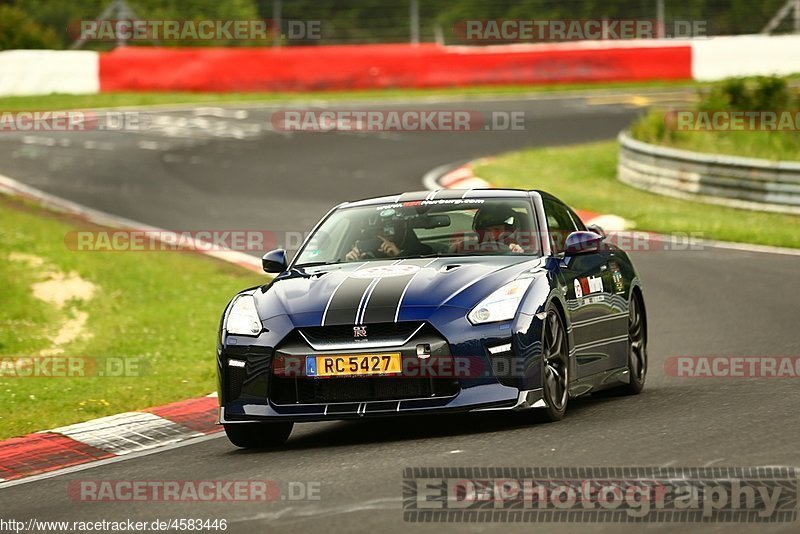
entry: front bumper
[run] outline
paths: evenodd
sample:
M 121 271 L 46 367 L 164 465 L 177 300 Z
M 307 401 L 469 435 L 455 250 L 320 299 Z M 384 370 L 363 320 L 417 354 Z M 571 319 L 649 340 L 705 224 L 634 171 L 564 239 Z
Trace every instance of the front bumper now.
M 411 415 L 496 411 L 513 411 L 545 407 L 541 389 L 521 391 L 497 384 L 470 388 L 449 399 L 410 399 L 398 401 L 371 401 L 356 403 L 343 403 L 308 405 L 297 405 L 290 408 L 275 405 L 271 403 L 242 405 L 236 404 L 220 407 L 218 423 L 224 424 L 282 421 L 306 422 L 357 419 L 368 417 L 385 417 Z
M 531 368 L 539 368 L 535 358 L 525 358 L 524 372 L 501 377 L 492 366 L 511 367 L 510 360 L 516 358 L 515 353 L 500 354 L 488 352 L 488 348 L 511 342 L 510 328 L 493 325 L 471 328 L 469 337 L 448 341 L 428 323 L 399 345 L 372 347 L 367 350 L 337 347 L 334 351 L 315 348 L 294 328 L 272 348 L 257 342 L 245 345 L 240 342 L 219 344 L 218 360 L 221 424 L 275 420 L 316 421 L 409 415 L 427 413 L 445 413 L 487 410 L 510 410 L 534 407 L 541 401 L 540 382 L 527 376 Z M 310 355 L 341 355 L 388 352 L 401 354 L 404 363 L 402 376 L 319 378 L 306 376 L 302 362 Z M 418 360 L 417 348 L 421 343 L 430 347 L 430 359 Z M 422 372 L 419 364 L 437 362 Z M 408 375 L 406 363 L 411 363 L 412 374 Z M 284 373 L 289 366 L 295 369 L 294 373 Z

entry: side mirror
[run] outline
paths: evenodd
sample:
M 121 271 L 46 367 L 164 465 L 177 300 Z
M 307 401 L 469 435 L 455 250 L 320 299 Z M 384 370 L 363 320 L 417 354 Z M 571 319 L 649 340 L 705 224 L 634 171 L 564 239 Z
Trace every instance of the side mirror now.
M 565 247 L 565 256 L 573 256 L 595 252 L 599 250 L 601 245 L 605 237 L 594 232 L 584 231 L 577 231 L 569 234 L 566 240 Z
M 604 229 L 600 226 L 596 224 L 592 224 L 587 226 L 587 230 L 588 230 L 602 236 L 606 239 L 607 235 Z
M 278 249 L 267 252 L 262 258 L 262 268 L 267 273 L 279 273 L 285 271 L 288 266 L 286 255 L 286 251 L 283 249 Z

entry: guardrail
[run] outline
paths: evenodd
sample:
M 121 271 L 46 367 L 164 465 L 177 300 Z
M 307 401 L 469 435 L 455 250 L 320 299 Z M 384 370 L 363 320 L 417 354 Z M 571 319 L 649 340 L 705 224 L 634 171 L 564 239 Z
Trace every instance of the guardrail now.
M 800 162 L 776 162 L 767 160 L 693 152 L 654 145 L 632 139 L 625 131 L 618 136 L 620 148 L 618 167 L 618 179 L 626 184 L 651 192 L 663 195 L 746 209 L 796 214 L 800 214 Z

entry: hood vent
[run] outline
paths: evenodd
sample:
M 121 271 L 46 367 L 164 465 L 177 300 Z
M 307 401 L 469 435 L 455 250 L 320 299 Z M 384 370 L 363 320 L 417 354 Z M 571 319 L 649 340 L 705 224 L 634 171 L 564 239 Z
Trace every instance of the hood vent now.
M 461 267 L 463 266 L 460 264 L 449 264 L 440 268 L 439 271 L 440 272 L 444 273 L 452 271 Z

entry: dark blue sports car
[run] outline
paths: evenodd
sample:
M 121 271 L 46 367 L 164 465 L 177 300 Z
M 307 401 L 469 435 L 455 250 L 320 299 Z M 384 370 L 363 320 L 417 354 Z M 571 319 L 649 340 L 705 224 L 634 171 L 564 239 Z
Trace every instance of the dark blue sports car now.
M 217 354 L 220 421 L 233 444 L 243 447 L 275 447 L 285 442 L 295 422 L 450 412 L 534 409 L 548 420 L 562 419 L 570 398 L 605 389 L 636 394 L 643 389 L 647 365 L 647 322 L 641 282 L 626 252 L 607 242 L 601 228 L 588 229 L 570 208 L 546 192 L 493 189 L 409 193 L 341 204 L 329 212 L 316 226 L 291 263 L 282 249 L 263 256 L 264 271 L 278 275 L 265 285 L 240 292 L 228 305 L 222 317 Z

